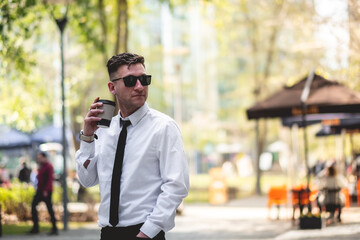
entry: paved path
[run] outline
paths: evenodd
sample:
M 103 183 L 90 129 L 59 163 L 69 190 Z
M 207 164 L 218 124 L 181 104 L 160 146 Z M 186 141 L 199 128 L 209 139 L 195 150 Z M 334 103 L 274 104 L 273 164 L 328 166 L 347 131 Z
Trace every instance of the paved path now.
M 354 207 L 344 209 L 343 218 L 343 223 L 330 226 L 317 230 L 299 230 L 297 225 L 293 225 L 290 219 L 291 215 L 291 209 L 282 209 L 280 212 L 280 220 L 269 220 L 266 205 L 266 197 L 253 197 L 251 198 L 233 201 L 223 206 L 212 206 L 208 204 L 198 204 L 186 205 L 182 216 L 177 216 L 176 221 L 176 227 L 167 234 L 167 240 L 235 240 L 266 240 L 270 239 L 279 240 L 300 240 L 341 239 L 356 240 L 360 239 L 360 208 Z M 99 240 L 100 230 L 95 223 L 93 223 L 84 228 L 71 230 L 64 232 L 61 230 L 59 236 L 50 237 L 45 234 L 33 236 L 4 236 L 0 239 L 9 240 L 16 240 L 35 239 L 40 240 L 44 239 L 65 240 Z M 276 219 L 276 210 L 272 209 L 270 216 Z

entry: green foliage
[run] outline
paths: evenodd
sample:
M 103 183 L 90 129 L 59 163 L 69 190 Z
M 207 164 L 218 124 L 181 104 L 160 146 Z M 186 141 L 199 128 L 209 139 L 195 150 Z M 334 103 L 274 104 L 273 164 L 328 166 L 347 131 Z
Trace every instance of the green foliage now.
M 46 12 L 40 1 L 30 0 L 6 0 L 1 2 L 0 7 L 0 96 L 0 100 L 5 107 L 0 116 L 0 124 L 5 123 L 13 127 L 26 131 L 31 131 L 41 122 L 47 124 L 49 117 L 52 113 L 51 98 L 49 97 L 48 86 L 43 84 L 41 74 L 36 68 L 36 54 L 35 50 L 37 46 L 34 40 L 39 36 L 41 24 Z
M 106 57 L 110 54 L 106 52 L 106 47 L 101 40 L 102 37 L 101 26 L 99 23 L 99 9 L 97 1 L 81 0 L 77 0 L 75 5 L 73 5 L 68 17 L 69 19 L 69 24 L 73 31 L 72 37 L 76 39 L 79 43 L 85 46 L 87 50 L 91 51 L 96 50 L 103 53 Z M 115 7 L 110 4 L 109 3 L 108 8 L 110 12 L 107 14 L 113 14 L 114 8 Z M 111 29 L 106 29 L 111 32 Z M 109 42 L 106 43 L 109 44 Z
M 24 204 L 31 206 L 32 199 L 35 192 L 34 188 L 28 184 L 12 183 L 11 188 L 7 189 L 8 188 L 0 188 L 0 202 L 2 205 L 3 211 L 9 214 L 18 212 L 19 205 Z
M 0 68 L 8 68 L 19 71 L 26 71 L 35 62 L 30 58 L 29 60 L 30 50 L 25 50 L 24 45 L 25 41 L 33 36 L 38 31 L 43 12 L 40 5 L 34 0 L 5 0 L 0 3 L 0 55 L 3 61 L 0 62 Z
M 0 202 L 2 206 L 3 211 L 8 214 L 16 214 L 19 220 L 28 220 L 31 215 L 31 205 L 33 197 L 35 194 L 35 190 L 32 185 L 21 183 L 16 180 L 11 182 L 11 188 L 0 188 Z M 63 200 L 62 191 L 62 186 L 55 184 L 52 196 L 52 201 L 54 205 L 58 205 L 62 204 L 62 198 Z M 68 201 L 75 202 L 77 197 L 71 190 L 72 189 L 68 188 Z

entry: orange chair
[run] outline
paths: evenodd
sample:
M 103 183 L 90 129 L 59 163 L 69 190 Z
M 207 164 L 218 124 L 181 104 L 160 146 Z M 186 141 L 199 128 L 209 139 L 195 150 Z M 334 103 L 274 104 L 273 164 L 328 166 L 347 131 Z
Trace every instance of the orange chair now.
M 280 217 L 280 206 L 282 205 L 286 205 L 287 203 L 287 189 L 286 185 L 282 185 L 282 186 L 271 186 L 268 192 L 268 218 L 270 218 L 270 210 L 272 205 L 276 205 L 278 210 L 277 219 L 281 218 Z
M 291 189 L 292 191 L 292 204 L 295 205 L 307 205 L 309 202 L 309 197 L 310 197 L 308 192 L 304 190 L 306 189 L 306 187 L 302 185 L 297 185 L 299 186 L 296 186 Z
M 306 206 L 311 213 L 311 203 L 315 201 L 318 193 L 317 189 L 316 191 L 313 186 L 310 186 L 310 191 L 305 190 L 307 189 L 305 185 L 300 184 L 300 185 L 295 186 L 291 189 L 292 195 L 293 214 L 292 219 L 295 220 L 295 212 L 298 207 L 300 211 L 300 216 L 303 212 L 304 206 L 305 208 Z
M 341 188 L 341 192 L 345 197 L 345 207 L 350 207 L 351 205 L 351 198 L 349 193 L 349 189 L 347 188 L 343 188 L 342 190 Z
M 227 185 L 225 176 L 223 172 L 222 168 L 212 168 L 209 170 L 210 178 L 211 176 L 211 181 L 209 189 L 209 200 L 210 204 L 223 204 L 227 202 L 228 200 L 228 187 Z

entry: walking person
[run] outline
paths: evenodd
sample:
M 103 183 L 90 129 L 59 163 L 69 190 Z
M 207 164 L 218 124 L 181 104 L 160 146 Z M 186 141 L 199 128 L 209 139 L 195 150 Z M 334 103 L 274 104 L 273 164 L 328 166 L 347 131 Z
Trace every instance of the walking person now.
M 53 167 L 49 161 L 45 152 L 38 152 L 37 155 L 37 161 L 39 165 L 39 168 L 37 176 L 37 180 L 38 180 L 36 192 L 33 198 L 32 205 L 32 211 L 31 209 L 32 215 L 33 227 L 29 233 L 31 234 L 35 234 L 39 233 L 39 222 L 38 213 L 36 208 L 38 204 L 42 201 L 44 201 L 47 207 L 48 212 L 51 218 L 52 228 L 48 235 L 58 235 L 58 230 L 56 224 L 56 220 L 53 208 L 52 201 L 53 182 L 54 178 L 54 172 Z
M 119 113 L 113 117 L 109 128 L 98 128 L 97 123 L 102 119 L 97 116 L 104 111 L 98 107 L 103 106 L 98 97 L 94 100 L 84 120 L 84 127 L 80 135 L 81 142 L 80 147 L 76 154 L 77 170 L 80 182 L 84 187 L 89 187 L 99 184 L 101 199 L 98 215 L 98 223 L 101 228 L 100 240 L 125 239 L 150 239 L 165 240 L 165 233 L 173 228 L 176 209 L 188 193 L 189 184 L 188 167 L 180 130 L 175 121 L 168 116 L 149 107 L 146 102 L 148 94 L 148 86 L 151 82 L 151 76 L 146 74 L 143 56 L 131 53 L 123 53 L 110 58 L 107 64 L 110 80 L 107 84 L 110 93 L 114 95 L 119 108 Z

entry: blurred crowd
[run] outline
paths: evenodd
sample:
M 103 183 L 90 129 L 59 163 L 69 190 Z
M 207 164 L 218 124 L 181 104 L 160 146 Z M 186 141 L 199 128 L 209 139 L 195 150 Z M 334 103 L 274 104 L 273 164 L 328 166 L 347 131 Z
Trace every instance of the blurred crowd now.
M 18 171 L 16 176 L 15 176 L 7 169 L 5 164 L 1 164 L 0 167 L 0 187 L 7 188 L 11 187 L 11 181 L 14 177 L 18 179 L 21 183 L 25 183 L 30 184 L 36 189 L 37 183 L 37 166 L 32 167 L 34 168 L 29 168 L 27 163 L 23 160 L 21 160 L 21 167 Z

